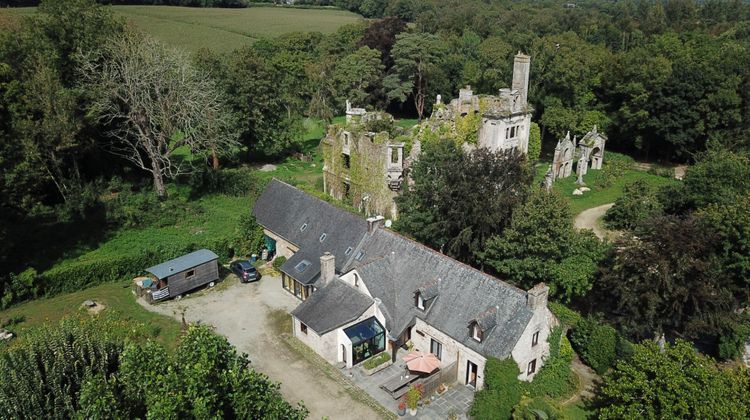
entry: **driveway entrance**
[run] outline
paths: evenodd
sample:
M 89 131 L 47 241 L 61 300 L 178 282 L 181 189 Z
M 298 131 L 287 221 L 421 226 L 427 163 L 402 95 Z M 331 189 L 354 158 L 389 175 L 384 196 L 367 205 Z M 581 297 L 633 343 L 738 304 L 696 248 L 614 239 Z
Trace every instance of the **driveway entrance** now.
M 273 380 L 281 383 L 281 391 L 285 398 L 293 404 L 301 400 L 310 411 L 310 419 L 327 417 L 333 419 L 377 419 L 381 418 L 374 410 L 351 397 L 341 385 L 322 373 L 312 364 L 281 342 L 273 325 L 273 311 L 279 309 L 289 312 L 301 302 L 282 289 L 280 277 L 265 276 L 257 283 L 241 284 L 230 276 L 226 281 L 234 283 L 221 290 L 212 290 L 178 301 L 169 301 L 154 306 L 138 300 L 145 309 L 180 319 L 183 311 L 187 322 L 212 325 L 216 328 L 216 332 L 225 336 L 240 351 L 248 354 L 253 368 L 267 375 Z

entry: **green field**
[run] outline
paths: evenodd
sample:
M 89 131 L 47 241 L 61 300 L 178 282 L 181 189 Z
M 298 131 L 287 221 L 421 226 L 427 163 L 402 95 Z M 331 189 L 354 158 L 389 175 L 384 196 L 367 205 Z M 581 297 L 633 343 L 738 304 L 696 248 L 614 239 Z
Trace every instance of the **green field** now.
M 22 304 L 0 312 L 0 320 L 15 317 L 22 317 L 23 321 L 12 327 L 15 333 L 22 337 L 26 329 L 39 326 L 45 323 L 55 324 L 62 318 L 84 310 L 81 305 L 86 300 L 93 300 L 104 307 L 103 311 L 113 311 L 119 314 L 119 318 L 145 324 L 155 340 L 160 342 L 169 348 L 174 348 L 181 329 L 180 324 L 171 318 L 145 310 L 139 306 L 130 288 L 131 281 L 105 284 L 79 291 L 58 296 L 51 298 L 39 299 Z
M 119 16 L 163 42 L 193 52 L 201 48 L 207 48 L 219 52 L 228 52 L 252 43 L 262 37 L 274 37 L 291 32 L 313 32 L 332 33 L 342 26 L 360 21 L 362 17 L 350 12 L 332 9 L 305 9 L 274 7 L 252 7 L 239 9 L 221 8 L 195 8 L 168 6 L 109 6 Z M 27 15 L 33 14 L 36 8 L 17 8 L 9 10 L 16 14 Z

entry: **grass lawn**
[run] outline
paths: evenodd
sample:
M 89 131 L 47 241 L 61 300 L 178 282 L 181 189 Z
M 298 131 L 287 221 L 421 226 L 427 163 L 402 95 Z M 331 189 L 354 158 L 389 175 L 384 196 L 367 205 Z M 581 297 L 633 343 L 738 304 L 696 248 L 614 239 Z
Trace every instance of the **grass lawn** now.
M 622 195 L 624 186 L 640 179 L 652 185 L 660 186 L 678 182 L 677 180 L 656 175 L 643 171 L 631 168 L 623 171 L 620 176 L 614 177 L 609 185 L 602 187 L 605 177 L 604 173 L 607 164 L 607 157 L 621 158 L 623 156 L 612 152 L 606 152 L 604 163 L 605 169 L 599 170 L 589 170 L 583 179 L 590 191 L 581 196 L 573 196 L 572 192 L 579 187 L 576 183 L 577 178 L 574 172 L 570 177 L 555 181 L 553 188 L 562 194 L 570 203 L 572 215 L 575 216 L 584 210 L 613 202 Z M 548 167 L 544 164 L 537 167 L 535 184 L 539 184 L 544 177 Z
M 84 310 L 80 305 L 86 300 L 92 300 L 105 306 L 104 311 L 114 311 L 120 314 L 123 319 L 127 319 L 148 325 L 149 330 L 154 336 L 155 340 L 160 342 L 169 348 L 174 348 L 182 326 L 171 318 L 147 311 L 140 307 L 130 289 L 131 282 L 108 283 L 87 289 L 50 298 L 34 300 L 11 308 L 0 313 L 0 319 L 10 318 L 16 316 L 24 316 L 24 321 L 12 327 L 20 337 L 26 329 L 38 326 L 44 323 L 56 323 L 65 316 Z
M 291 32 L 312 32 L 333 33 L 341 26 L 361 21 L 362 17 L 347 11 L 331 9 L 304 9 L 272 7 L 224 8 L 200 8 L 169 6 L 109 6 L 119 16 L 163 42 L 193 52 L 203 48 L 208 48 L 220 52 L 229 52 L 246 45 L 250 45 L 259 38 L 274 37 Z M 33 14 L 36 8 L 16 8 L 11 10 L 16 14 L 28 15 Z
M 567 420 L 585 420 L 593 416 L 594 413 L 588 410 L 584 407 L 582 402 L 579 401 L 575 404 L 568 405 L 562 407 L 561 412 L 563 418 Z

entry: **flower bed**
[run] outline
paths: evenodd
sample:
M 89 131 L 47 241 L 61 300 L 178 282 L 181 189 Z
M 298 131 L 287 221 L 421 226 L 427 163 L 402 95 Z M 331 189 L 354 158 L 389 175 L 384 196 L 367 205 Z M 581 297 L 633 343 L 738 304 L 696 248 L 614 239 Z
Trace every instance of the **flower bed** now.
M 365 374 L 369 376 L 382 370 L 388 367 L 393 363 L 389 353 L 387 352 L 381 352 L 381 353 L 363 362 L 362 367 Z

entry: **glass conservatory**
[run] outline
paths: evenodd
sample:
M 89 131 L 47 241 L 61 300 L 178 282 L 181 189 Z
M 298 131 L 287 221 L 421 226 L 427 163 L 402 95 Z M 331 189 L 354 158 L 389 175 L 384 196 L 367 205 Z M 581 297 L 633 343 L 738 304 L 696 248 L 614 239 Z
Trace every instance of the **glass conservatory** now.
M 386 342 L 384 328 L 374 316 L 343 330 L 352 343 L 352 364 L 355 365 L 385 350 Z

